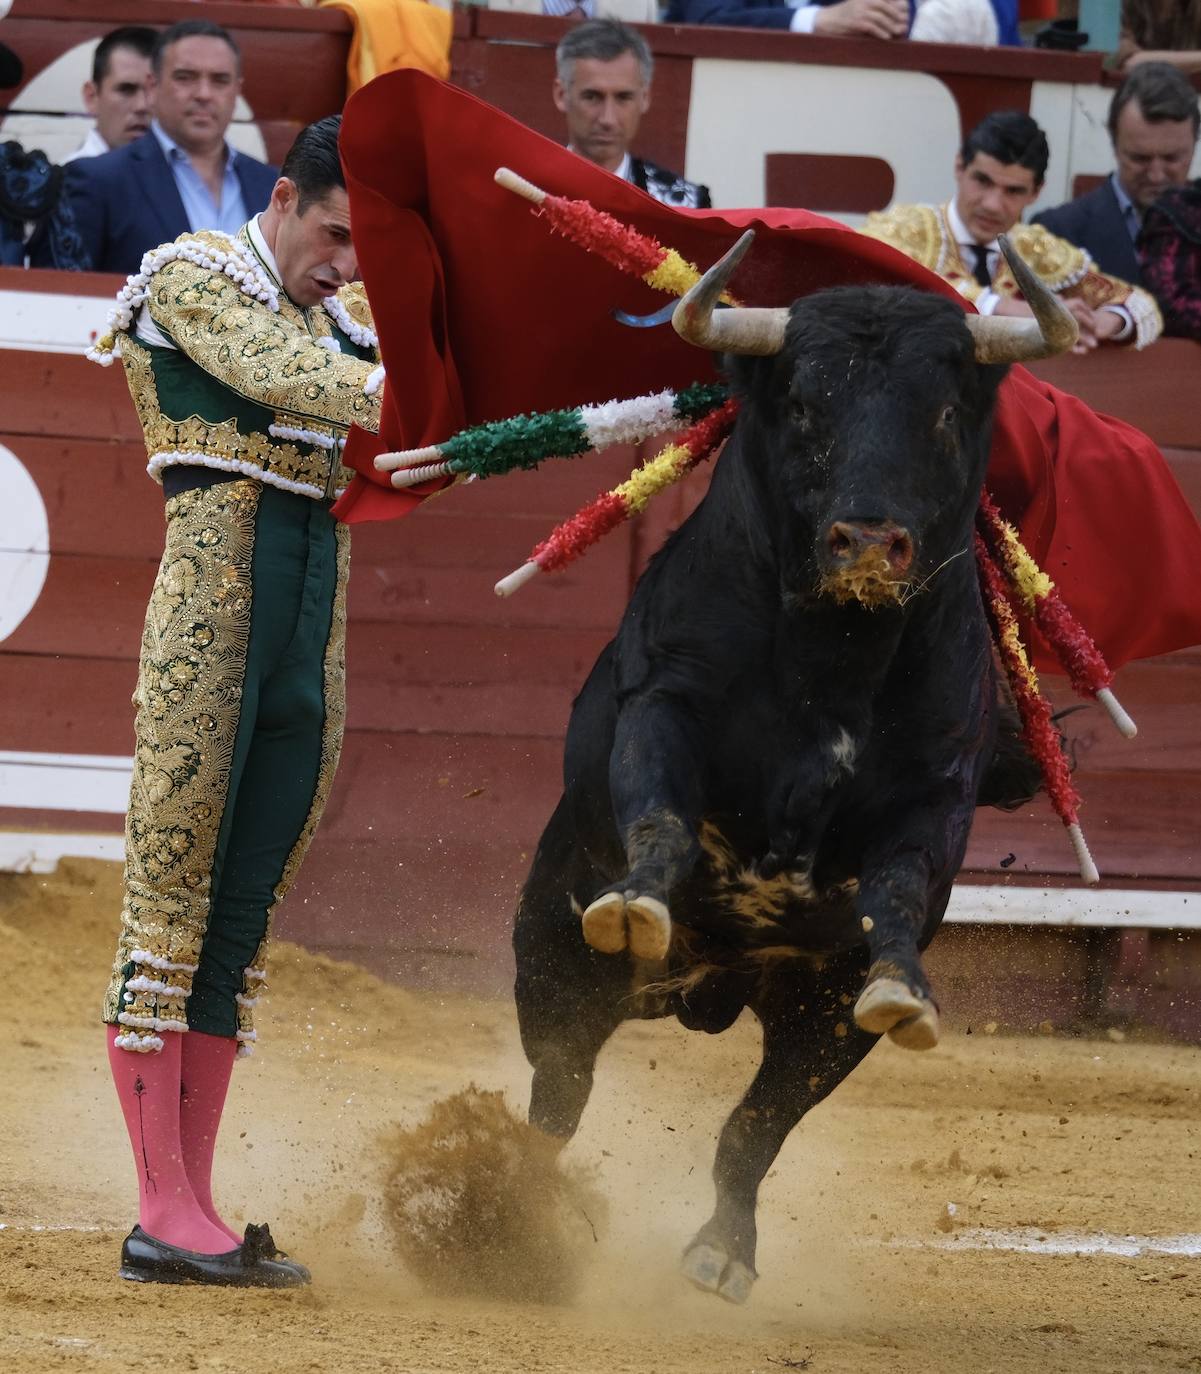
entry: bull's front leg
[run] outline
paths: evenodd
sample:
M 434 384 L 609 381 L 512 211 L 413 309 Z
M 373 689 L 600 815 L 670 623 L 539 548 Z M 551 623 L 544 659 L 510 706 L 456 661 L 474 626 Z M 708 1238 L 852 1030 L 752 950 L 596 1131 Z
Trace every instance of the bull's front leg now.
M 583 913 L 582 924 L 586 942 L 601 953 L 615 954 L 627 949 L 638 959 L 657 960 L 665 958 L 671 942 L 670 892 L 692 869 L 701 853 L 697 834 L 702 802 L 698 722 L 672 697 L 652 693 L 625 701 L 618 717 L 610 760 L 609 783 L 614 820 L 626 854 L 628 868 L 624 877 L 595 898 Z
M 939 1014 L 920 956 L 920 947 L 943 912 L 966 845 L 971 813 L 960 807 L 947 816 L 916 809 L 885 852 L 868 856 L 861 870 L 856 905 L 872 960 L 854 1010 L 855 1021 L 863 1030 L 887 1035 L 903 1048 L 928 1049 L 938 1043 Z

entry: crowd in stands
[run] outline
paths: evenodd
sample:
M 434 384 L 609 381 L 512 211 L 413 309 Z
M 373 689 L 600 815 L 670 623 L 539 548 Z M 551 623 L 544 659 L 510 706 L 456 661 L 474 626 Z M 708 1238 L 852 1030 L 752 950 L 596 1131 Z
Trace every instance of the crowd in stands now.
M 946 278 L 982 313 L 1029 314 L 999 246 L 1001 234 L 1062 298 L 1081 326 L 1080 352 L 1111 343 L 1143 347 L 1163 332 L 1201 340 L 1201 182 L 1189 181 L 1201 117 L 1190 73 L 1201 73 L 1201 0 L 1121 0 L 1122 39 L 1114 60 L 1122 78 L 1107 116 L 1114 170 L 1098 186 L 1023 223 L 1023 215 L 1041 195 L 1050 151 L 1045 134 L 1026 112 L 998 110 L 969 132 L 948 171 L 947 198 L 939 205 L 896 205 L 868 217 L 862 231 L 889 242 Z M 190 230 L 214 228 L 232 232 L 267 205 L 278 171 L 234 149 L 226 138 L 242 82 L 241 56 L 230 32 L 201 16 L 159 31 L 143 26 L 119 27 L 100 41 L 81 98 L 95 125 L 61 169 L 9 142 L 0 151 L 0 261 L 10 264 L 133 273 L 145 251 Z M 710 189 L 638 155 L 638 130 L 652 96 L 653 57 L 645 37 L 622 20 L 659 18 L 654 0 L 499 0 L 495 7 L 532 10 L 578 19 L 558 45 L 550 98 L 563 117 L 565 142 L 573 151 L 667 204 L 701 209 L 711 205 Z M 1017 0 L 672 0 L 662 15 L 667 22 L 730 25 L 891 41 L 905 39 L 1019 44 Z

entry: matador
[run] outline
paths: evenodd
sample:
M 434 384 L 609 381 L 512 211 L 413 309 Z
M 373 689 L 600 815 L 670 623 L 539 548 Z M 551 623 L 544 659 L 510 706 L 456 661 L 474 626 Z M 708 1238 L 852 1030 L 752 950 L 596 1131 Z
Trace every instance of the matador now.
M 147 610 L 135 698 L 136 751 L 127 821 L 122 925 L 104 1009 L 111 1065 L 140 1179 L 140 1218 L 123 1247 L 120 1274 L 134 1280 L 284 1287 L 308 1282 L 308 1270 L 279 1252 L 265 1224 L 238 1233 L 221 1219 L 210 1194 L 213 1151 L 234 1057 L 254 1047 L 254 1009 L 264 993 L 270 914 L 290 887 L 320 819 L 338 759 L 343 731 L 345 604 L 350 532 L 330 511 L 351 475 L 341 457 L 350 426 L 378 431 L 383 377 L 366 297 L 359 284 L 338 145 L 340 116 L 303 129 L 287 156 L 267 209 L 235 235 L 197 231 L 151 251 L 118 296 L 111 330 L 90 355 L 104 363 L 118 350 L 144 434 L 150 470 L 166 493 L 166 545 Z
M 1087 252 L 1039 225 L 1023 224 L 1020 216 L 1041 195 L 1050 152 L 1045 134 L 1029 114 L 1005 109 L 989 115 L 967 134 L 954 162 L 955 195 L 942 204 L 901 204 L 869 215 L 861 229 L 866 235 L 889 244 L 949 283 L 982 314 L 1029 314 L 1014 276 L 1000 251 L 999 236 L 1005 234 L 1016 253 L 1075 315 L 1080 331 L 1079 352 L 1105 342 L 1145 347 L 1162 333 L 1162 320 L 1155 299 L 1142 288 L 1102 272 Z

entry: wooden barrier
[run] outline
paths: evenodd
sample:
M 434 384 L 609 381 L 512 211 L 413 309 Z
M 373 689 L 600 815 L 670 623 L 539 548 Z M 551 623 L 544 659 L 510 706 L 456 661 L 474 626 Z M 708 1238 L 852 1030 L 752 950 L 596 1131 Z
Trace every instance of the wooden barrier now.
M 555 522 L 630 469 L 629 452 L 454 491 L 403 523 L 356 530 L 351 599 L 349 728 L 344 759 L 327 818 L 279 927 L 284 934 L 408 977 L 493 983 L 508 968 L 507 933 L 517 892 L 542 825 L 558 797 L 561 742 L 573 695 L 615 625 L 644 560 L 705 490 L 703 470 L 563 575 L 543 578 L 504 604 L 490 590 Z M 144 607 L 161 544 L 161 492 L 144 475 L 144 455 L 121 372 L 85 363 L 73 342 L 100 328 L 116 279 L 0 269 L 0 346 L 6 403 L 0 418 L 0 492 L 22 491 L 46 531 L 42 546 L 0 548 L 0 585 L 34 589 L 19 622 L 0 629 L 5 711 L 0 715 L 0 861 L 49 862 L 56 852 L 119 852 L 124 763 L 132 748 L 130 695 Z M 1105 101 L 1095 57 L 889 47 L 861 43 L 660 27 L 649 29 L 658 62 L 655 104 L 645 126 L 645 153 L 720 186 L 731 164 L 710 137 L 695 96 L 764 71 L 788 89 L 827 89 L 860 68 L 885 100 L 898 79 L 922 108 L 942 110 L 936 134 L 899 151 L 879 159 L 877 190 L 919 199 L 939 157 L 948 164 L 961 128 L 997 102 L 1026 107 L 1064 134 L 1053 175 L 1066 193 L 1069 176 L 1102 169 L 1088 122 Z M 1078 918 L 1098 925 L 1195 925 L 1201 869 L 1195 817 L 1201 782 L 1196 702 L 1201 698 L 1201 650 L 1126 667 L 1117 688 L 1141 726 L 1137 741 L 1121 743 L 1094 710 L 1073 716 L 1085 826 L 1107 882 Z M 271 156 L 279 157 L 294 126 L 336 107 L 350 29 L 340 14 L 214 3 L 204 13 L 233 27 L 247 57 L 247 97 Z M 1040 375 L 1147 430 L 1162 446 L 1194 509 L 1201 510 L 1201 437 L 1190 407 L 1201 383 L 1201 349 L 1168 340 L 1141 355 L 1118 349 L 1039 365 Z M 964 887 L 955 901 L 960 920 L 1040 921 L 1043 890 L 1074 885 L 1075 866 L 1059 823 L 1041 801 L 1012 816 L 981 812 L 969 847 Z M 554 20 L 473 10 L 456 17 L 455 79 L 550 134 L 559 132 L 549 100 L 550 50 L 565 26 Z M 17 0 L 4 32 L 36 78 L 60 52 L 122 22 L 165 23 L 195 11 L 172 0 Z M 821 147 L 767 146 L 756 173 L 779 200 L 803 196 L 812 206 L 856 215 L 859 179 L 834 176 L 856 149 Z

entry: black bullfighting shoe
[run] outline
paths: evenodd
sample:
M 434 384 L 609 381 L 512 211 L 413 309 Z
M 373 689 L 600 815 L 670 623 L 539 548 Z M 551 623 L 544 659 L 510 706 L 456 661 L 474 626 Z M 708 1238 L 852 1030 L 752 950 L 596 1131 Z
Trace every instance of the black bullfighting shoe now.
M 245 1229 L 242 1250 L 244 1261 L 249 1259 L 255 1262 L 292 1270 L 297 1276 L 296 1285 L 311 1283 L 311 1275 L 307 1267 L 290 1258 L 276 1247 L 267 1222 L 260 1225 L 248 1224 Z
M 222 1286 L 283 1288 L 301 1286 L 310 1282 L 309 1271 L 302 1266 L 278 1255 L 267 1227 L 248 1226 L 244 1243 L 226 1252 L 210 1255 L 179 1248 L 151 1237 L 136 1225 L 123 1243 L 119 1275 L 127 1280 L 176 1284 L 193 1283 Z

